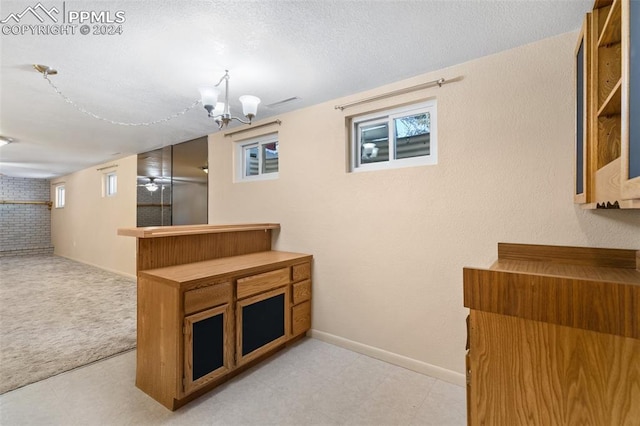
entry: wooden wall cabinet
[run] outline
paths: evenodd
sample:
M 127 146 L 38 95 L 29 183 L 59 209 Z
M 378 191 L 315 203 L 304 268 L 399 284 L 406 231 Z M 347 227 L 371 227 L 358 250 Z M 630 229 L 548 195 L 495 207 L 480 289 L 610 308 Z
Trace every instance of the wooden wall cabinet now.
M 576 131 L 575 182 L 574 202 L 582 204 L 584 208 L 640 208 L 640 125 L 636 118 L 640 112 L 640 92 L 637 82 L 640 78 L 640 60 L 636 52 L 640 49 L 640 33 L 638 25 L 640 21 L 640 3 L 630 0 L 596 0 L 593 11 L 586 16 L 576 50 Z
M 227 227 L 199 226 L 123 229 L 118 234 L 138 237 L 138 265 L 159 265 L 159 267 L 138 270 L 138 285 L 136 386 L 168 408 L 174 410 L 203 394 L 303 335 L 311 326 L 310 306 L 311 296 L 311 255 L 270 250 L 270 229 L 278 229 L 270 223 L 269 229 L 257 230 L 261 225 Z M 300 313 L 300 307 L 306 304 L 308 308 Z M 247 250 L 248 254 L 239 254 L 238 250 Z M 202 247 L 214 248 L 203 253 Z M 265 240 L 263 233 L 268 233 L 269 241 Z
M 498 259 L 490 269 L 464 268 L 464 305 L 471 309 L 468 321 L 467 384 L 468 425 L 637 425 L 640 418 L 640 269 L 640 251 L 628 250 L 528 245 L 499 243 Z

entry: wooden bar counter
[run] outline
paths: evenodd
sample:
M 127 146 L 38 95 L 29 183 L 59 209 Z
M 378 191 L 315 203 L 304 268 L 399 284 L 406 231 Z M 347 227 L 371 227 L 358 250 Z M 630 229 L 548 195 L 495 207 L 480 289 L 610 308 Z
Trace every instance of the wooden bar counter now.
M 203 394 L 301 336 L 311 327 L 311 254 L 271 251 L 271 230 L 280 228 L 278 224 L 208 225 L 121 229 L 118 235 L 137 237 L 137 345 L 136 386 L 168 408 L 174 410 Z
M 467 383 L 468 425 L 640 425 L 640 264 L 640 251 L 630 250 L 529 245 L 499 243 L 498 259 L 490 269 L 464 268 L 464 305 L 471 309 L 468 327 Z

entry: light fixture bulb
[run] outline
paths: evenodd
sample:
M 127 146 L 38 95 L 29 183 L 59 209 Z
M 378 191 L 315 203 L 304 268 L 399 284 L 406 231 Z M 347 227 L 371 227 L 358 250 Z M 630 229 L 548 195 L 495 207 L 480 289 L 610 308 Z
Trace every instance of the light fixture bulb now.
M 224 102 L 218 102 L 215 104 L 215 108 L 213 110 L 212 115 L 215 116 L 221 115 L 224 111 L 225 104 L 224 103 Z
M 257 112 L 258 105 L 261 101 L 259 97 L 248 95 L 244 95 L 239 98 L 239 100 L 242 104 L 243 114 L 250 119 L 256 116 Z
M 230 77 L 227 69 L 224 74 L 220 79 L 218 83 L 212 87 L 201 87 L 200 90 L 202 103 L 204 107 L 208 112 L 208 116 L 214 119 L 219 129 L 227 125 L 234 120 L 244 124 L 251 124 L 252 120 L 256 115 L 258 105 L 261 101 L 258 97 L 247 95 L 241 96 L 238 100 L 242 103 L 243 113 L 247 120 L 239 117 L 232 116 L 230 112 L 229 97 L 229 81 Z M 217 88 L 224 82 L 224 102 L 217 102 L 218 98 L 222 90 Z
M 146 189 L 151 192 L 155 192 L 158 188 L 158 185 L 154 182 L 150 182 L 145 185 Z
M 202 87 L 199 89 L 201 96 L 201 101 L 204 107 L 209 113 L 211 115 L 218 103 L 218 97 L 220 92 L 218 88 L 212 87 Z

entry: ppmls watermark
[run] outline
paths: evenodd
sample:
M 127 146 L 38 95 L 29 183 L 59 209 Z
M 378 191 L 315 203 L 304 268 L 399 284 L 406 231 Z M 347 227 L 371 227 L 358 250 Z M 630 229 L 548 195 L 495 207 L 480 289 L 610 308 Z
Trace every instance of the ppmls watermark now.
M 29 6 L 21 11 L 14 11 L 0 20 L 2 35 L 8 36 L 15 35 L 73 35 L 77 34 L 86 35 L 121 35 L 123 31 L 123 25 L 126 21 L 125 10 L 79 10 L 67 9 L 67 2 L 58 3 L 59 7 L 54 6 L 47 8 L 39 1 L 35 6 Z

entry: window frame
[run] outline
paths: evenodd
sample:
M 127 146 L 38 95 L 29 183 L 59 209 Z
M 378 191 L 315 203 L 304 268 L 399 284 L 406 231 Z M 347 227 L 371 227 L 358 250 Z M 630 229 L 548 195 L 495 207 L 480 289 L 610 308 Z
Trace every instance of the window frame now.
M 66 191 L 65 186 L 64 184 L 60 184 L 55 186 L 55 208 L 58 209 L 64 208 L 66 203 Z
M 364 114 L 352 117 L 350 121 L 351 132 L 349 141 L 350 147 L 350 172 L 357 172 L 392 169 L 418 166 L 437 165 L 438 156 L 437 117 L 437 102 L 434 98 L 422 102 L 381 110 L 377 112 Z M 429 143 L 429 154 L 397 159 L 396 154 L 395 119 L 416 115 L 426 113 L 430 114 Z M 360 155 L 362 147 L 361 138 L 362 127 L 373 124 L 386 124 L 388 128 L 388 136 L 389 156 L 388 160 L 362 164 Z
M 111 197 L 117 195 L 117 173 L 114 171 L 106 173 L 103 174 L 103 197 Z
M 260 136 L 235 142 L 235 182 L 243 182 L 278 179 L 279 175 L 279 169 L 280 157 L 278 133 L 272 133 Z M 264 146 L 273 143 L 277 144 L 278 150 L 278 171 L 272 172 L 264 172 L 264 157 L 263 159 Z M 254 148 L 258 148 L 258 152 L 257 156 L 258 162 L 258 174 L 254 175 L 246 175 L 247 165 L 247 151 Z

